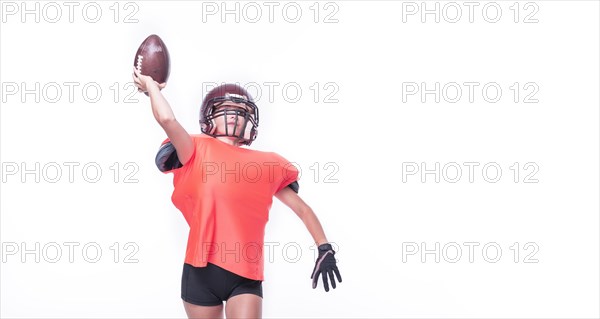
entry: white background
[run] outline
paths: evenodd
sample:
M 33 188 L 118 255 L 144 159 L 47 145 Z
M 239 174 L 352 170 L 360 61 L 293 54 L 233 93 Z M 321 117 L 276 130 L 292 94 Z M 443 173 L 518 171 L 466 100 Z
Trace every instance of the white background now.
M 452 24 L 456 7 L 440 1 L 439 24 L 433 15 L 405 15 L 414 3 L 351 1 L 318 4 L 318 15 L 313 2 L 294 2 L 303 11 L 297 23 L 285 21 L 295 18 L 293 7 L 284 15 L 281 2 L 270 17 L 267 5 L 257 1 L 263 15 L 254 24 L 255 9 L 240 1 L 238 16 L 203 15 L 207 6 L 192 1 L 141 1 L 118 4 L 118 15 L 113 1 L 94 3 L 103 10 L 96 23 L 85 21 L 95 18 L 94 7 L 77 1 L 71 18 L 67 4 L 39 2 L 39 23 L 33 13 L 22 16 L 19 1 L 15 15 L 3 0 L 0 38 L 2 191 L 1 196 L 1 317 L 136 318 L 186 317 L 180 298 L 180 280 L 188 228 L 181 214 L 170 202 L 172 176 L 160 174 L 153 159 L 165 135 L 153 119 L 146 95 L 135 94 L 136 103 L 126 103 L 135 50 L 148 34 L 160 34 L 171 52 L 171 77 L 164 93 L 185 129 L 198 134 L 197 116 L 206 82 L 260 83 L 260 134 L 252 148 L 277 152 L 301 166 L 302 174 L 300 194 L 319 216 L 329 239 L 338 245 L 338 262 L 344 280 L 335 291 L 312 290 L 309 277 L 315 261 L 311 237 L 294 214 L 275 199 L 265 241 L 275 243 L 273 262 L 266 262 L 264 312 L 265 318 L 528 317 L 599 317 L 599 63 L 599 6 L 597 1 L 542 1 L 516 4 L 520 9 L 515 21 L 514 1 L 476 2 L 471 23 L 465 2 L 457 2 L 463 16 Z M 425 83 L 428 89 L 456 82 L 464 89 L 457 103 L 449 101 L 456 93 L 434 96 L 407 95 L 402 83 Z M 481 88 L 487 83 L 497 83 L 503 91 L 496 104 L 485 101 Z M 431 170 L 440 165 L 439 177 L 403 174 L 412 162 Z M 84 180 L 81 167 L 91 163 L 103 169 L 97 183 Z M 95 243 L 103 250 L 98 263 L 84 259 L 82 246 Z M 497 183 L 493 167 L 485 180 L 481 168 L 489 162 L 503 169 Z M 81 91 L 86 84 L 100 86 L 102 93 L 95 104 L 93 86 L 86 96 Z M 295 91 L 281 92 L 285 84 L 300 86 L 303 94 L 294 103 Z M 539 89 L 532 97 L 538 103 L 523 103 L 533 86 L 523 87 L 529 81 Z M 479 82 L 471 103 L 464 82 Z M 449 182 L 456 174 L 452 162 L 463 168 L 459 182 Z M 478 162 L 470 183 L 466 162 Z M 65 82 L 77 82 L 72 102 Z M 500 7 L 503 13 L 494 24 L 485 20 L 495 18 L 494 6 Z M 67 162 L 78 163 L 70 183 Z M 57 255 L 52 243 L 62 248 L 59 262 L 47 261 Z M 502 248 L 497 258 L 493 247 L 483 254 L 482 247 L 487 244 Z M 277 82 L 272 100 L 265 82 Z M 68 242 L 78 243 L 69 263 Z M 23 89 L 34 89 L 39 82 L 39 92 L 20 96 Z M 439 252 L 424 255 L 421 248 L 433 250 L 439 242 Z M 56 176 L 55 166 L 63 168 L 56 183 L 48 181 Z M 518 103 L 514 99 L 514 82 L 519 82 Z M 476 243 L 470 263 L 468 242 Z M 518 161 L 519 177 L 514 182 L 514 163 Z M 414 255 L 407 255 L 407 247 L 420 247 Z M 22 175 L 21 162 L 34 173 Z M 128 253 L 137 263 L 124 263 Z M 463 253 L 455 263 L 457 245 Z M 125 183 L 127 173 L 137 182 Z M 298 259 L 293 247 L 302 247 Z M 57 86 L 63 90 L 55 102 Z M 17 167 L 14 176 L 6 170 Z M 314 82 L 321 87 L 316 96 Z M 56 6 L 63 10 L 57 19 Z

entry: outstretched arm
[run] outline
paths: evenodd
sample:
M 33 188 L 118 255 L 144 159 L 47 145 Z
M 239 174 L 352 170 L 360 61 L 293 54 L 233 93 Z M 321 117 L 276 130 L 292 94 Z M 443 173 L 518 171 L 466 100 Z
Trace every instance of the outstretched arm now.
M 320 222 L 312 209 L 300 198 L 298 194 L 289 187 L 285 187 L 274 195 L 277 198 L 287 206 L 294 211 L 294 212 L 303 222 L 317 245 L 318 246 L 328 242 Z
M 321 277 L 325 291 L 329 291 L 329 282 L 331 282 L 332 287 L 336 289 L 336 277 L 338 282 L 342 282 L 341 276 L 336 264 L 335 253 L 332 247 L 328 242 L 321 225 L 317 217 L 312 210 L 298 195 L 291 187 L 286 187 L 275 194 L 276 197 L 295 212 L 298 217 L 303 221 L 318 247 L 318 257 L 316 261 L 315 266 L 311 275 L 313 289 L 317 287 L 319 277 Z
M 149 76 L 142 75 L 138 70 L 134 68 L 133 80 L 140 91 L 147 92 L 150 98 L 153 115 L 158 123 L 164 130 L 175 149 L 180 162 L 185 165 L 191 157 L 193 153 L 194 147 L 192 138 L 176 119 L 168 102 L 159 90 L 165 87 L 166 83 L 158 84 Z

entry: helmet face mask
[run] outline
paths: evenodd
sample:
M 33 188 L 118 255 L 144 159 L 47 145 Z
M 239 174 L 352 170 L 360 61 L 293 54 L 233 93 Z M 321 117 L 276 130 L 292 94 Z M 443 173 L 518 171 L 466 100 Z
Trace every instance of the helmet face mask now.
M 208 135 L 215 137 L 225 136 L 232 137 L 236 137 L 236 142 L 243 145 L 249 145 L 256 139 L 259 120 L 258 112 L 258 108 L 249 95 L 241 87 L 230 84 L 227 84 L 216 88 L 207 94 L 200 113 L 200 123 L 202 132 Z M 227 122 L 227 117 L 234 114 L 235 122 L 233 128 L 230 128 Z M 224 132 L 216 132 L 217 128 L 216 121 L 224 123 Z M 227 102 L 233 103 L 238 105 L 227 104 Z

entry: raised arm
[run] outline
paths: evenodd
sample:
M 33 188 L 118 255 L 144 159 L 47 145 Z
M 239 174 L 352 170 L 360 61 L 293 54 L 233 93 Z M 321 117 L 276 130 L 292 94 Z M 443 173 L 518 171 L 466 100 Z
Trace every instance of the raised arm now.
M 162 94 L 160 90 L 166 86 L 166 83 L 158 84 L 149 76 L 142 75 L 137 69 L 133 68 L 134 72 L 133 77 L 134 82 L 140 91 L 147 92 L 150 98 L 151 106 L 153 114 L 158 124 L 162 127 L 176 151 L 180 162 L 185 165 L 189 160 L 193 153 L 194 147 L 192 138 L 176 119 L 172 110 L 168 102 Z

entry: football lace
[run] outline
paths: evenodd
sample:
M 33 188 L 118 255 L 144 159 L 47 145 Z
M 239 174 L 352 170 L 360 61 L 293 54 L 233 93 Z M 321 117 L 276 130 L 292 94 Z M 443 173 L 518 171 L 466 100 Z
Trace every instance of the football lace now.
M 137 66 L 136 67 L 139 72 L 141 72 L 142 66 L 142 61 L 143 57 L 142 55 L 138 55 L 137 64 Z

